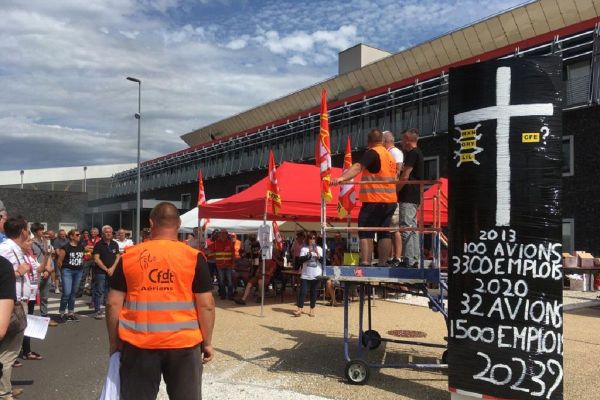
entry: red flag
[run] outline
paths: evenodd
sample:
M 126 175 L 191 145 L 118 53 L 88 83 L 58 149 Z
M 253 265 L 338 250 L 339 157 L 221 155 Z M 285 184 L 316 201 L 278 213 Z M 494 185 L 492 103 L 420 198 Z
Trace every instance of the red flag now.
M 200 208 L 205 205 L 207 204 L 204 187 L 203 180 L 203 178 L 201 170 L 199 168 L 198 175 L 198 200 L 197 204 L 198 212 L 198 219 L 201 219 L 200 212 Z M 206 230 L 207 225 L 209 221 L 209 219 L 205 219 L 204 223 L 202 226 L 202 230 Z
M 281 206 L 282 202 L 281 197 L 279 192 L 279 188 L 276 175 L 276 169 L 273 152 L 270 149 L 269 156 L 269 160 L 268 173 L 269 179 L 267 191 L 267 197 L 271 202 L 273 213 L 278 216 Z
M 330 187 L 331 173 L 331 161 L 330 140 L 327 105 L 327 93 L 324 87 L 322 91 L 321 101 L 320 130 L 316 155 L 317 165 L 320 169 L 321 189 L 321 197 L 326 203 L 332 199 L 332 195 Z
M 280 233 L 280 231 L 278 225 L 276 221 L 273 221 L 272 223 L 274 238 L 276 243 L 276 247 L 279 251 L 283 249 L 283 239 Z
M 342 219 L 349 215 L 351 211 L 354 207 L 356 203 L 356 195 L 355 191 L 354 184 L 345 184 L 340 187 L 339 197 L 337 209 L 339 218 Z M 343 172 L 346 172 L 352 165 L 352 157 L 351 150 L 350 137 L 348 137 L 346 147 L 344 159 Z

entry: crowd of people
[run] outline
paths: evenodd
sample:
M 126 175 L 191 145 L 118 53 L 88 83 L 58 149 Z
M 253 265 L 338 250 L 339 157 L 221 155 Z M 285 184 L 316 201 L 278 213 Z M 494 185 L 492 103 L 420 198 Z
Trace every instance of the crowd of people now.
M 29 223 L 22 216 L 10 217 L 0 201 L 0 359 L 2 374 L 0 381 L 0 398 L 18 397 L 19 389 L 12 390 L 10 380 L 12 368 L 24 365 L 18 360 L 42 360 L 43 356 L 33 350 L 30 338 L 12 328 L 19 310 L 24 314 L 33 314 L 37 304 L 41 317 L 50 317 L 49 326 L 80 321 L 75 309 L 75 299 L 86 293 L 91 295 L 90 307 L 94 309 L 94 319 L 104 319 L 107 300 L 112 311 L 108 317 L 111 352 L 119 349 L 127 352 L 132 367 L 148 360 L 143 350 L 147 340 L 127 332 L 130 323 L 136 333 L 140 326 L 150 327 L 146 322 L 138 326 L 135 322 L 122 320 L 123 315 L 144 319 L 143 309 L 129 309 L 137 300 L 127 300 L 131 290 L 125 278 L 128 274 L 134 284 L 142 282 L 128 266 L 135 258 L 126 248 L 137 254 L 146 243 L 134 247 L 127 231 L 119 229 L 114 237 L 113 227 L 106 225 L 101 228 L 60 230 L 56 233 L 38 222 Z M 215 310 L 211 311 L 212 287 L 216 283 L 218 297 L 244 306 L 252 295 L 258 303 L 267 295 L 262 288 L 276 292 L 285 290 L 287 277 L 295 275 L 299 279 L 294 317 L 303 316 L 306 294 L 309 298 L 309 316 L 314 318 L 319 282 L 333 305 L 338 305 L 332 281 L 320 280 L 325 257 L 328 265 L 342 265 L 347 244 L 338 232 L 327 244 L 327 253 L 323 247 L 323 241 L 316 232 L 298 232 L 293 241 L 273 239 L 270 255 L 263 260 L 264 248 L 254 235 L 248 235 L 242 243 L 235 233 L 222 229 L 205 238 L 196 230 L 186 238 L 188 251 L 172 242 L 178 239 L 179 215 L 172 205 L 162 204 L 151 213 L 150 228 L 141 231 L 142 243 L 150 239 L 146 251 L 158 247 L 169 255 L 163 257 L 173 270 L 181 270 L 183 265 L 195 265 L 195 274 L 174 278 L 171 269 L 157 270 L 159 275 L 146 277 L 153 283 L 193 282 L 192 291 L 183 290 L 178 294 L 188 300 L 194 296 L 204 305 L 194 311 L 181 311 L 182 318 L 203 319 L 213 326 Z M 417 146 L 418 132 L 415 128 L 402 133 L 401 149 L 394 147 L 394 134 L 373 129 L 368 135 L 368 151 L 340 177 L 331 179 L 332 184 L 345 184 L 361 172 L 363 181 L 373 181 L 360 187 L 361 208 L 358 221 L 359 227 L 408 228 L 400 232 L 360 230 L 359 234 L 360 244 L 360 264 L 370 266 L 377 252 L 379 265 L 418 267 L 420 260 L 420 249 L 416 226 L 416 213 L 421 200 L 419 187 L 404 182 L 423 179 L 423 156 Z M 183 337 L 181 343 L 196 346 L 205 338 L 206 351 L 201 349 L 205 362 L 212 358 L 212 350 L 206 340 L 212 335 L 212 326 L 208 331 Z M 51 292 L 61 294 L 58 315 L 50 316 L 48 305 Z M 131 385 L 124 390 L 134 399 L 138 384 L 145 379 L 131 371 Z M 148 304 L 142 307 L 155 306 L 165 298 L 160 295 L 147 294 Z M 296 272 L 292 274 L 282 274 L 288 268 Z M 377 235 L 377 249 L 373 247 Z M 185 320 L 182 326 L 192 322 Z
M 10 310 L 0 307 L 4 317 L 13 317 L 13 310 L 22 310 L 26 314 L 33 314 L 39 303 L 39 316 L 49 318 L 48 326 L 54 327 L 67 322 L 78 322 L 79 318 L 75 312 L 75 299 L 82 296 L 85 290 L 91 290 L 95 319 L 103 319 L 108 286 L 108 279 L 114 272 L 115 267 L 126 248 L 133 245 L 125 230 L 119 229 L 117 239 L 113 241 L 113 228 L 107 225 L 102 228 L 102 236 L 97 228 L 86 230 L 71 229 L 67 233 L 63 228 L 56 232 L 47 229 L 39 222 L 28 223 L 22 216 L 11 217 L 0 200 L 0 295 L 0 303 L 9 306 L 14 303 Z M 2 378 L 0 378 L 0 398 L 18 397 L 23 389 L 12 389 L 10 382 L 12 368 L 23 367 L 21 360 L 42 360 L 43 356 L 32 349 L 31 339 L 21 332 L 10 332 L 11 320 L 0 320 L 0 362 L 2 366 Z M 49 298 L 51 292 L 61 295 L 58 315 L 49 315 Z

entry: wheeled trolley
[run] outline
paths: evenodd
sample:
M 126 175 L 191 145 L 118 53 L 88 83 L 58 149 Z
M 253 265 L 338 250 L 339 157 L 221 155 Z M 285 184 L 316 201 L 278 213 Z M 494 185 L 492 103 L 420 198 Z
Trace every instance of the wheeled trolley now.
M 421 269 L 405 268 L 371 267 L 341 266 L 337 267 L 326 267 L 326 276 L 344 286 L 344 356 L 347 362 L 345 369 L 345 375 L 348 381 L 353 384 L 365 384 L 369 379 L 371 369 L 392 368 L 407 368 L 421 370 L 441 370 L 447 368 L 445 351 L 442 357 L 442 364 L 428 364 L 412 363 L 396 364 L 392 363 L 384 364 L 374 364 L 367 361 L 368 351 L 378 348 L 382 342 L 389 342 L 445 349 L 445 345 L 406 340 L 401 340 L 382 337 L 380 333 L 373 329 L 372 320 L 372 312 L 371 289 L 372 285 L 383 283 L 395 283 L 411 287 L 411 293 L 417 293 L 429 298 L 431 310 L 439 312 L 447 320 L 447 313 L 444 303 L 443 288 L 446 282 L 441 278 L 439 269 Z M 357 286 L 359 299 L 358 345 L 356 354 L 351 355 L 350 351 L 349 306 L 349 292 L 353 286 Z M 428 288 L 428 284 L 438 284 L 440 288 L 439 293 L 433 295 Z M 367 330 L 364 329 L 364 316 L 365 302 L 367 306 Z
M 332 227 L 327 224 L 326 209 L 323 201 L 321 209 L 321 229 L 324 243 L 326 244 L 327 232 L 353 232 L 366 231 L 383 232 L 395 231 L 431 236 L 432 256 L 431 268 L 425 268 L 422 254 L 417 268 L 361 266 L 325 266 L 323 278 L 340 282 L 344 288 L 344 356 L 347 362 L 344 374 L 351 384 L 364 384 L 369 380 L 370 369 L 393 368 L 407 368 L 419 370 L 438 370 L 447 369 L 446 350 L 443 355 L 441 364 L 424 364 L 416 363 L 394 364 L 374 364 L 367 361 L 368 351 L 376 349 L 383 341 L 412 345 L 446 349 L 446 345 L 419 342 L 415 341 L 384 338 L 372 327 L 372 314 L 371 287 L 375 284 L 397 284 L 410 288 L 410 293 L 424 296 L 429 299 L 429 306 L 432 310 L 441 314 L 447 322 L 448 315 L 444 303 L 444 294 L 447 290 L 446 274 L 442 272 L 441 245 L 447 241 L 442 231 L 442 208 L 447 209 L 447 200 L 441 189 L 441 181 L 412 181 L 404 182 L 376 181 L 371 180 L 352 183 L 360 185 L 400 183 L 418 185 L 420 194 L 419 220 L 416 227 Z M 349 317 L 349 293 L 352 286 L 358 286 L 359 305 L 358 350 L 353 358 L 350 354 Z M 435 194 L 430 198 L 424 198 L 425 186 L 436 186 Z M 363 325 L 365 299 L 367 304 L 367 328 L 365 331 Z M 425 200 L 428 200 L 429 212 L 428 224 L 425 215 Z M 432 293 L 428 287 L 432 284 L 439 288 L 436 295 Z M 423 240 L 421 240 L 421 254 L 423 251 Z

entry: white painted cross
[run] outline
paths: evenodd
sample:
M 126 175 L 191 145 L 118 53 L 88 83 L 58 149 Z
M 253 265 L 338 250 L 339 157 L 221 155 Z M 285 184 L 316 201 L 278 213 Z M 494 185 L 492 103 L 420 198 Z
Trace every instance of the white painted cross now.
M 510 118 L 524 116 L 553 116 L 553 103 L 547 103 L 510 105 L 511 77 L 511 69 L 507 67 L 499 67 L 496 76 L 496 105 L 461 113 L 454 116 L 455 126 L 490 120 L 497 120 L 496 134 L 497 150 L 496 162 L 497 166 L 497 175 L 496 179 L 497 185 L 496 226 L 506 226 L 510 224 L 511 201 L 510 184 L 510 153 L 509 144 Z

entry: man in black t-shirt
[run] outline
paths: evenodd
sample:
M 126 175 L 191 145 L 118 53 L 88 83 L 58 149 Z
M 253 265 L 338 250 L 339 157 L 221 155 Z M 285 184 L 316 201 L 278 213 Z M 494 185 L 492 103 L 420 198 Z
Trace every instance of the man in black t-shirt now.
M 416 128 L 412 128 L 403 132 L 401 144 L 404 154 L 404 164 L 400 179 L 402 181 L 407 181 L 423 180 L 424 176 L 424 166 L 423 155 L 417 144 L 419 133 Z M 417 227 L 417 210 L 421 202 L 420 195 L 420 185 L 416 184 L 398 184 L 398 196 L 400 216 L 400 227 Z M 404 258 L 410 267 L 418 267 L 420 259 L 420 251 L 419 236 L 417 232 L 402 232 Z
M 13 267 L 10 261 L 5 258 L 0 256 L 0 342 L 4 337 L 10 321 L 10 317 L 16 300 L 16 279 Z
M 204 254 L 178 241 L 177 237 L 180 226 L 180 218 L 177 210 L 171 203 L 163 202 L 155 206 L 150 215 L 152 239 L 132 247 L 125 252 L 111 277 L 107 311 L 107 324 L 110 354 L 120 350 L 120 400 L 156 399 L 162 374 L 170 399 L 201 399 L 203 365 L 213 359 L 212 337 L 215 317 L 214 299 L 208 266 Z
M 10 393 L 16 390 L 22 392 L 22 389 L 12 389 L 11 382 L 12 368 L 13 364 L 17 359 L 23 338 L 23 332 L 6 337 L 6 333 L 17 297 L 16 292 L 16 280 L 15 271 L 11 262 L 5 258 L 0 256 L 0 366 L 2 373 L 0 373 L 0 396 L 3 398 L 13 398 Z
M 117 264 L 120 258 L 119 244 L 113 240 L 113 230 L 111 226 L 105 225 L 102 229 L 102 240 L 95 245 L 93 251 L 94 260 L 93 273 L 93 302 L 96 314 L 95 319 L 102 319 L 103 315 L 101 306 L 105 303 L 109 288 L 109 277 L 113 275 Z

